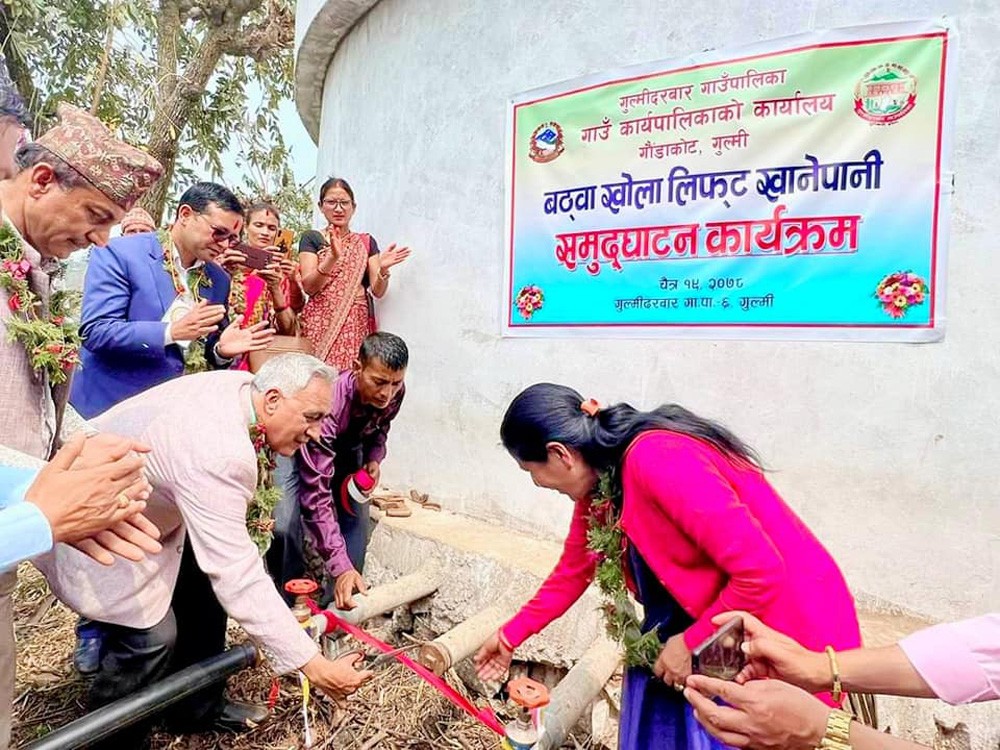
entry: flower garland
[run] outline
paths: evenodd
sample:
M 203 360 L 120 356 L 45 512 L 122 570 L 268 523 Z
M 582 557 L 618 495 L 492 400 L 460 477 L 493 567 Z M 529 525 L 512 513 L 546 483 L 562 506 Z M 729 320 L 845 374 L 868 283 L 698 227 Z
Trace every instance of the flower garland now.
M 591 515 L 587 533 L 588 549 L 600 555 L 595 578 L 599 590 L 605 599 L 602 609 L 608 635 L 623 647 L 625 664 L 630 667 L 641 666 L 652 668 L 662 648 L 655 629 L 643 634 L 638 614 L 627 589 L 625 575 L 625 539 L 620 523 L 622 489 L 617 474 L 617 466 L 600 472 L 591 505 Z
M 270 317 L 268 313 L 268 298 L 270 294 L 269 289 L 265 289 L 258 297 L 251 311 L 247 311 L 247 287 L 246 280 L 248 275 L 244 269 L 238 267 L 232 274 L 229 301 L 229 318 L 231 323 L 243 316 L 242 328 L 248 327 Z
M 32 267 L 24 257 L 24 242 L 9 221 L 4 220 L 0 230 L 0 287 L 8 293 L 8 307 L 13 314 L 6 321 L 9 342 L 18 342 L 24 347 L 33 370 L 47 375 L 51 384 L 58 385 L 66 383 L 72 370 L 79 362 L 80 337 L 77 325 L 68 317 L 72 306 L 72 294 L 59 290 L 50 295 L 48 316 L 41 313 L 42 302 L 30 288 L 28 277 Z
M 164 262 L 163 266 L 170 276 L 177 294 L 183 296 L 188 292 L 181 280 L 180 273 L 174 261 L 173 245 L 169 232 L 159 232 L 158 237 L 164 250 Z M 191 341 L 186 349 L 184 358 L 186 374 L 198 373 L 208 370 L 208 364 L 205 355 L 205 346 L 203 340 Z M 195 303 L 201 300 L 201 290 L 212 287 L 212 281 L 208 276 L 204 265 L 188 271 L 188 280 L 190 284 L 190 294 Z
M 249 435 L 256 454 L 257 466 L 257 485 L 247 513 L 247 527 L 251 538 L 257 546 L 262 556 L 270 546 L 273 536 L 274 525 L 273 512 L 282 495 L 281 491 L 274 486 L 273 474 L 275 467 L 274 451 L 267 444 L 265 427 L 257 422 L 249 427 Z
M 228 303 L 229 309 L 229 316 L 230 322 L 235 321 L 238 317 L 246 312 L 247 301 L 246 294 L 246 272 L 241 268 L 236 268 L 231 275 L 231 282 L 229 299 Z

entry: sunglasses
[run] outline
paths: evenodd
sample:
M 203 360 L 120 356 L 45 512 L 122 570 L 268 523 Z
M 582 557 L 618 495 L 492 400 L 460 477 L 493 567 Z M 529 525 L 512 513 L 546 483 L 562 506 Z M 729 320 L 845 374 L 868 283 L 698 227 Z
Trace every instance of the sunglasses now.
M 197 216 L 205 220 L 210 226 L 212 233 L 212 240 L 217 243 L 232 246 L 236 244 L 240 241 L 240 234 L 232 232 L 226 228 L 217 226 L 211 223 L 207 216 L 199 213 Z

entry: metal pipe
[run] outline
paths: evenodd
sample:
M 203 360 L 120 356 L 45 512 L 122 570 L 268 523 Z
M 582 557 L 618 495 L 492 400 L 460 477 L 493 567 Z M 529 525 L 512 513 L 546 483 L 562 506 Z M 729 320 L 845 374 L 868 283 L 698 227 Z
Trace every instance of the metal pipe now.
M 551 692 L 550 703 L 543 713 L 543 732 L 534 750 L 555 750 L 562 746 L 571 729 L 576 725 L 586 708 L 595 700 L 618 666 L 621 657 L 617 645 L 603 637 L 599 637 Z
M 505 619 L 505 612 L 500 606 L 491 606 L 461 623 L 432 641 L 423 645 L 418 653 L 416 660 L 439 676 L 460 661 L 472 655 L 489 636 L 498 629 Z
M 387 613 L 400 606 L 407 604 L 434 593 L 439 587 L 441 572 L 440 564 L 433 558 L 426 562 L 416 571 L 388 583 L 372 587 L 367 594 L 356 594 L 354 598 L 357 606 L 348 612 L 332 608 L 329 609 L 342 619 L 352 624 L 360 624 L 374 617 Z
M 258 662 L 258 652 L 254 645 L 246 643 L 234 647 L 223 653 L 183 669 L 131 695 L 104 706 L 26 746 L 21 750 L 79 750 L 111 736 L 127 727 L 152 717 L 172 705 L 196 692 Z

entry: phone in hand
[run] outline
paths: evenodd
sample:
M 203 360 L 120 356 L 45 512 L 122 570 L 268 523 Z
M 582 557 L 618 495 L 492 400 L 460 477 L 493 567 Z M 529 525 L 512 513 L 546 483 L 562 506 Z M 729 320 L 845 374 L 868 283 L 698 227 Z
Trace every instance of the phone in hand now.
M 275 256 L 270 250 L 255 248 L 246 243 L 240 243 L 234 248 L 246 256 L 246 260 L 245 264 L 247 268 L 255 270 L 260 270 L 265 268 L 276 260 Z
M 745 639 L 743 618 L 738 616 L 730 620 L 692 652 L 692 669 L 694 673 L 731 681 L 745 666 L 746 658 L 741 647 Z
M 281 250 L 283 254 L 283 259 L 290 259 L 292 256 L 292 250 L 294 242 L 294 232 L 289 229 L 281 229 L 278 233 L 277 239 L 275 243 Z

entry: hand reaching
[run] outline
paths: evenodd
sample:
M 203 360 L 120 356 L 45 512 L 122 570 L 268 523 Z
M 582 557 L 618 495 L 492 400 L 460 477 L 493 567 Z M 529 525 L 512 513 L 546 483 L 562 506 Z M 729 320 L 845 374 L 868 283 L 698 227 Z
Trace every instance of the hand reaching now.
M 236 357 L 249 352 L 263 350 L 270 344 L 275 334 L 275 330 L 271 328 L 268 321 L 262 321 L 246 328 L 241 328 L 244 316 L 240 316 L 227 327 L 220 336 L 218 344 L 218 352 L 220 356 L 229 359 Z

